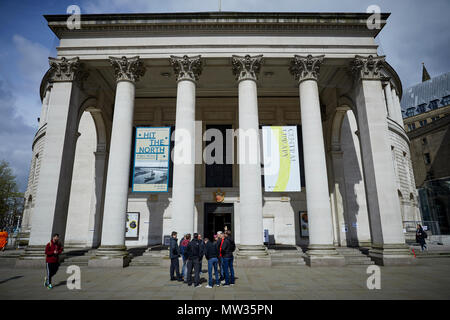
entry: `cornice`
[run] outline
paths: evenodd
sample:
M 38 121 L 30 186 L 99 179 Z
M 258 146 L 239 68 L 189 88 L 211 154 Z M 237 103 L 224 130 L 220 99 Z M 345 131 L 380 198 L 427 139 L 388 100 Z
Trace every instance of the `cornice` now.
M 347 30 L 360 31 L 375 38 L 386 23 L 389 13 L 381 13 L 380 29 L 367 29 L 367 21 L 371 14 L 363 13 L 294 13 L 238 12 L 201 12 L 199 13 L 170 13 L 148 14 L 89 14 L 81 15 L 81 28 L 71 30 L 67 28 L 66 22 L 70 15 L 44 15 L 51 30 L 60 38 L 84 35 L 100 31 L 117 32 L 132 32 L 136 35 L 144 35 L 149 32 L 190 32 L 195 31 L 222 32 L 227 31 L 234 32 L 265 32 L 272 31 L 277 33 L 313 30 Z

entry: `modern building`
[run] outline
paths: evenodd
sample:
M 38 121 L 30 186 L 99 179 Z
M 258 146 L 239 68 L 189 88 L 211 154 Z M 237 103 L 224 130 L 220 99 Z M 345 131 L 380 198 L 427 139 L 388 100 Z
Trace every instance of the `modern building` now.
M 450 235 L 450 105 L 450 73 L 446 73 L 425 81 L 405 90 L 401 102 L 406 132 L 411 142 L 411 156 L 417 188 L 419 192 L 421 212 L 424 224 L 429 228 L 434 235 Z
M 307 262 L 311 265 L 343 265 L 343 260 L 336 248 L 349 246 L 370 248 L 370 257 L 379 264 L 410 263 L 403 221 L 420 220 L 408 138 L 405 131 L 400 106 L 402 87 L 399 77 L 383 56 L 378 56 L 375 38 L 386 23 L 389 14 L 381 14 L 379 28 L 369 24 L 370 15 L 363 13 L 267 13 L 204 12 L 189 13 L 82 15 L 81 28 L 67 28 L 68 15 L 45 15 L 51 30 L 60 39 L 56 58 L 49 58 L 50 66 L 41 84 L 42 112 L 34 141 L 23 228 L 29 232 L 29 243 L 18 265 L 28 265 L 41 261 L 43 248 L 53 231 L 61 233 L 66 247 L 96 248 L 89 266 L 127 266 L 127 247 L 159 245 L 175 229 L 180 235 L 196 232 L 209 235 L 226 226 L 231 229 L 238 247 L 237 260 L 266 263 L 268 254 L 264 242 L 264 230 L 268 230 L 270 241 L 282 245 L 307 246 Z M 170 127 L 175 130 L 175 152 L 184 144 L 177 139 L 182 132 L 193 138 L 189 150 L 197 156 L 209 142 L 201 138 L 208 128 L 224 132 L 228 129 L 257 130 L 262 126 L 289 126 L 298 127 L 302 192 L 265 192 L 262 183 L 261 163 L 206 164 L 202 161 L 170 164 L 168 192 L 150 193 L 132 192 L 131 183 L 134 149 L 134 127 Z M 132 239 L 125 239 L 126 212 L 138 213 L 138 235 Z M 235 146 L 246 150 L 244 137 L 238 134 Z M 259 160 L 261 145 L 257 140 L 251 149 Z

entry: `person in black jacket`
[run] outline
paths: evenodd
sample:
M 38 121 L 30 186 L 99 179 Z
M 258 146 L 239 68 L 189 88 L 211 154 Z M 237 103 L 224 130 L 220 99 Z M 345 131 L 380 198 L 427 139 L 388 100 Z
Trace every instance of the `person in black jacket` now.
M 222 245 L 222 254 L 224 274 L 225 278 L 225 282 L 224 286 L 226 287 L 230 285 L 234 285 L 235 280 L 234 273 L 233 262 L 234 258 L 233 253 L 235 249 L 235 245 L 233 240 L 231 238 L 231 232 L 232 231 L 228 230 L 224 233 L 225 237 L 225 238 Z M 229 271 L 231 274 L 231 280 L 230 278 Z
M 204 254 L 203 249 L 201 242 L 198 238 L 198 234 L 194 232 L 193 239 L 186 248 L 187 264 L 187 269 L 188 285 L 191 286 L 192 284 L 192 270 L 194 267 L 194 283 L 195 287 L 201 287 L 200 282 L 200 270 L 201 266 L 200 261 Z
M 212 288 L 213 286 L 212 275 L 212 270 L 214 267 L 216 286 L 220 286 L 220 282 L 218 270 L 218 253 L 216 244 L 212 242 L 207 238 L 205 238 L 205 256 L 208 262 L 208 273 L 209 279 L 208 284 L 205 288 Z
M 425 249 L 427 248 L 425 240 L 427 237 L 427 236 L 426 232 L 425 232 L 420 224 L 417 225 L 416 234 L 416 242 L 420 244 L 422 252 L 423 250 L 424 252 L 424 247 Z
M 179 281 L 183 281 L 183 280 L 180 274 L 179 267 L 179 262 L 180 252 L 177 239 L 177 232 L 173 231 L 171 235 L 170 243 L 169 254 L 171 260 L 170 271 L 170 280 L 173 281 L 177 280 Z M 176 272 L 176 279 L 174 276 L 174 272 Z

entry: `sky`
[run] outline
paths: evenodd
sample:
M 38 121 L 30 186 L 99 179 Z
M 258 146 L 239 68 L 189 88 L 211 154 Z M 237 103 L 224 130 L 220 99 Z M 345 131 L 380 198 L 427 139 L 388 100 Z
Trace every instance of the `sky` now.
M 80 0 L 0 0 L 0 70 L 0 160 L 8 161 L 16 176 L 20 191 L 25 192 L 32 153 L 32 141 L 37 129 L 37 119 L 40 115 L 41 105 L 39 90 L 41 80 L 48 68 L 48 56 L 55 56 L 59 41 L 47 26 L 43 14 L 65 14 L 69 5 L 79 5 L 82 14 L 93 13 L 177 12 L 195 12 L 218 11 L 220 0 Z M 370 5 L 378 5 L 382 12 L 391 12 L 388 23 L 378 36 L 379 53 L 387 56 L 387 60 L 398 73 L 405 89 L 420 82 L 423 62 L 432 77 L 445 73 L 450 71 L 450 20 L 448 16 L 450 9 L 450 0 L 315 0 L 221 0 L 222 11 L 263 12 L 365 12 Z

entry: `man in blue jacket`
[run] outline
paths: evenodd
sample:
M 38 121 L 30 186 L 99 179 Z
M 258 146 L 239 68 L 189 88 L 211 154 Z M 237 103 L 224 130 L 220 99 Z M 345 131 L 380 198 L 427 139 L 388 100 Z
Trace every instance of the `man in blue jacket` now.
M 233 263 L 234 258 L 233 253 L 235 250 L 235 244 L 231 237 L 231 231 L 227 230 L 224 234 L 225 238 L 223 242 L 221 251 L 223 259 L 223 266 L 224 270 L 225 282 L 224 287 L 228 287 L 229 285 L 233 286 L 235 281 Z
M 193 239 L 189 244 L 186 249 L 187 265 L 187 275 L 188 285 L 191 286 L 192 284 L 192 270 L 194 267 L 194 283 L 195 287 L 201 287 L 200 282 L 200 278 L 201 260 L 204 254 L 203 250 L 203 246 L 198 238 L 198 233 L 194 233 Z
M 207 238 L 205 238 L 205 256 L 208 261 L 208 273 L 209 279 L 208 284 L 205 288 L 212 288 L 213 286 L 212 275 L 212 270 L 214 267 L 216 286 L 220 286 L 220 280 L 218 270 L 218 252 L 216 244 L 212 242 Z
M 169 254 L 171 260 L 170 271 L 170 280 L 173 281 L 177 280 L 179 281 L 183 281 L 183 280 L 180 274 L 179 267 L 179 262 L 180 252 L 177 239 L 177 232 L 173 231 L 171 235 L 170 243 Z M 176 279 L 174 276 L 174 272 L 176 272 Z

